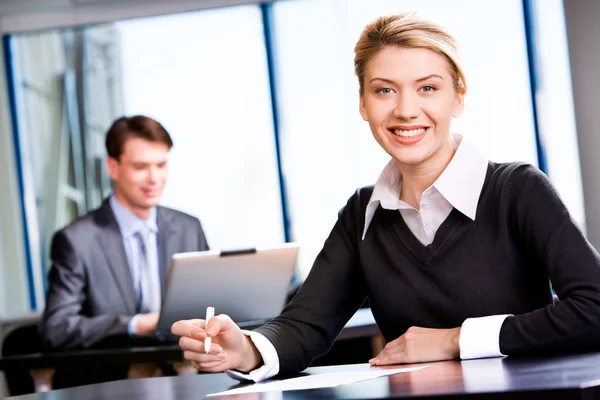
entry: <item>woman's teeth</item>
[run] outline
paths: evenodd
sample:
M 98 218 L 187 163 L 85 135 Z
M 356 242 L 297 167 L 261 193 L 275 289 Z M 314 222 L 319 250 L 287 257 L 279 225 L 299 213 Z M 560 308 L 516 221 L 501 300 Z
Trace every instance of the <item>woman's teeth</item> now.
M 405 130 L 394 129 L 393 132 L 395 135 L 405 137 L 410 137 L 417 136 L 424 133 L 426 129 L 427 128 L 419 128 L 421 129 Z

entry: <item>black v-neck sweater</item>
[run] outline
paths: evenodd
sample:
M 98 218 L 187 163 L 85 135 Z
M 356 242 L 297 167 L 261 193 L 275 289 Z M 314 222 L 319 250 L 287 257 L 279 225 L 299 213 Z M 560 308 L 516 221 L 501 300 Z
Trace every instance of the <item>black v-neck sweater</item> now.
M 460 327 L 465 319 L 500 314 L 515 314 L 505 320 L 500 333 L 500 351 L 508 355 L 546 353 L 600 348 L 600 260 L 598 254 L 572 222 L 567 210 L 544 174 L 534 167 L 520 163 L 490 163 L 480 197 L 474 222 L 455 208 L 439 228 L 432 243 L 426 247 L 412 233 L 397 210 L 377 209 L 365 237 L 361 240 L 365 219 L 365 210 L 373 190 L 372 186 L 357 190 L 339 214 L 339 218 L 299 292 L 278 318 L 258 329 L 274 346 L 278 354 L 281 373 L 297 372 L 309 366 L 313 359 L 327 351 L 342 328 L 367 296 L 377 323 L 386 340 L 391 341 L 402 335 L 409 327 L 448 328 Z M 561 301 L 553 306 L 549 280 Z

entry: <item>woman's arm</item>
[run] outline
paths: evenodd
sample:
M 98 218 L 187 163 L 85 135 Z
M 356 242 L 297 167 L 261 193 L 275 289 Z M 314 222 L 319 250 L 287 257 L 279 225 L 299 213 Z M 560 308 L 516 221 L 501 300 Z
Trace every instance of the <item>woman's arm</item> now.
M 505 320 L 500 331 L 500 349 L 503 354 L 512 355 L 595 349 L 600 348 L 600 258 L 597 252 L 590 244 L 572 221 L 566 208 L 546 176 L 534 167 L 525 165 L 517 168 L 511 173 L 511 196 L 513 200 L 511 228 L 523 248 L 536 263 L 545 268 L 553 287 L 561 301 L 526 314 L 516 315 Z

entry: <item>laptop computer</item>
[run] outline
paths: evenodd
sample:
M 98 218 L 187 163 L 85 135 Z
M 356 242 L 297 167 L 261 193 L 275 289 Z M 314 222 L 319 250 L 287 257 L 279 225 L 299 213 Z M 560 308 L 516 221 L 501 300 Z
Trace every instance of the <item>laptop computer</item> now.
M 204 318 L 208 306 L 214 306 L 216 314 L 227 314 L 242 327 L 257 326 L 278 315 L 284 306 L 295 266 L 299 247 L 296 243 L 288 243 L 271 248 L 220 251 L 211 250 L 199 252 L 181 253 L 173 255 L 165 285 L 157 332 L 160 337 L 169 336 L 171 327 L 174 322 L 183 319 Z

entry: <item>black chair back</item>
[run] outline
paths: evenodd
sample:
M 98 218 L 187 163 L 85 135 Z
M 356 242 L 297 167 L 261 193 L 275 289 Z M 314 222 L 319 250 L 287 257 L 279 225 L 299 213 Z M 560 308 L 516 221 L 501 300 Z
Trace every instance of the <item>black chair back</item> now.
M 2 356 L 4 357 L 20 355 L 33 353 L 37 353 L 41 351 L 41 341 L 37 329 L 37 323 L 32 323 L 15 328 L 5 336 L 2 345 Z M 9 393 L 12 396 L 26 394 L 34 392 L 34 384 L 28 370 L 23 368 L 12 368 L 5 371 L 4 372 Z

